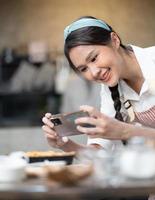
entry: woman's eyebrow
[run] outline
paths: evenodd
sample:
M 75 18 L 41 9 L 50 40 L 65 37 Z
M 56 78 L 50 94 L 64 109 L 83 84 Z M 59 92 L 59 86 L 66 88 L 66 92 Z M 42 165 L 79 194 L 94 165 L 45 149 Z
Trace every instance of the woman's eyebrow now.
M 80 65 L 75 68 L 78 70 L 79 70 L 87 66 L 85 65 Z
M 85 60 L 87 63 L 89 61 L 94 53 L 94 50 L 93 50 L 89 52 Z

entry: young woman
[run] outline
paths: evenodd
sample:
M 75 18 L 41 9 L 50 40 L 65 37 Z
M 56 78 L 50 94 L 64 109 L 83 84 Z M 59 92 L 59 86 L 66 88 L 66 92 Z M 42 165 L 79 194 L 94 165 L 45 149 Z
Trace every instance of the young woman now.
M 65 42 L 64 50 L 70 65 L 75 71 L 77 73 L 90 81 L 95 81 L 102 85 L 101 96 L 101 112 L 89 106 L 81 106 L 80 110 L 88 111 L 91 117 L 80 118 L 76 120 L 77 128 L 80 131 L 88 135 L 88 144 L 94 145 L 97 147 L 101 147 L 106 148 L 110 143 L 110 148 L 113 148 L 114 139 L 125 140 L 133 136 L 146 136 L 155 138 L 155 47 L 146 48 L 142 48 L 131 45 L 127 46 L 123 45 L 118 35 L 108 24 L 101 20 L 91 17 L 82 17 L 65 28 L 64 34 Z M 54 130 L 53 125 L 50 121 L 51 114 L 47 113 L 43 119 L 44 124 L 43 129 L 48 140 L 51 145 L 67 151 L 70 150 L 77 150 L 83 146 L 74 143 L 66 138 L 60 138 Z M 96 126 L 93 128 L 82 127 L 81 123 L 89 123 Z

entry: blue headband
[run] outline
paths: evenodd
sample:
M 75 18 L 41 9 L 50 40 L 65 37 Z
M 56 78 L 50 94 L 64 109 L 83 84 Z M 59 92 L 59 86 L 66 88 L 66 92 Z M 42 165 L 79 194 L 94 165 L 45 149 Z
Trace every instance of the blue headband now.
M 78 20 L 74 22 L 65 28 L 64 33 L 64 40 L 66 40 L 66 39 L 70 33 L 76 30 L 84 27 L 93 26 L 100 27 L 105 29 L 109 31 L 111 31 L 110 27 L 103 21 L 101 20 L 89 18 L 85 18 Z

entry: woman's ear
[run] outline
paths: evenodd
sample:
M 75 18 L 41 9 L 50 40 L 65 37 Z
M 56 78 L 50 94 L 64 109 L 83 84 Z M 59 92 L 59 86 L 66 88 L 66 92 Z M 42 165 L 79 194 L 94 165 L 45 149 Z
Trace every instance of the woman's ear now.
M 112 46 L 116 48 L 117 50 L 120 46 L 120 40 L 118 36 L 115 32 L 111 32 L 111 40 Z

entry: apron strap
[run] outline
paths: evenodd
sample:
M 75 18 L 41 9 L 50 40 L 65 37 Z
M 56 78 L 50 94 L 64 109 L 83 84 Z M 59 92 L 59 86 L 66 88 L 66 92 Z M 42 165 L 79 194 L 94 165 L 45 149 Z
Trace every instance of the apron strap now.
M 123 101 L 125 102 L 123 103 L 126 110 L 127 110 L 129 117 L 129 122 L 133 122 L 135 118 L 135 114 L 131 103 L 129 100 L 125 100 L 127 101 Z

